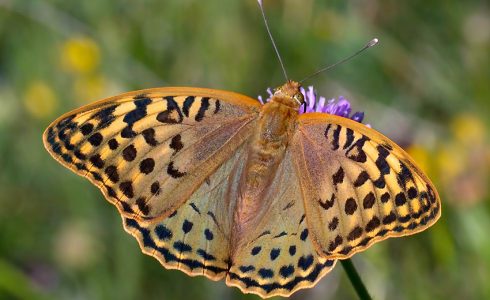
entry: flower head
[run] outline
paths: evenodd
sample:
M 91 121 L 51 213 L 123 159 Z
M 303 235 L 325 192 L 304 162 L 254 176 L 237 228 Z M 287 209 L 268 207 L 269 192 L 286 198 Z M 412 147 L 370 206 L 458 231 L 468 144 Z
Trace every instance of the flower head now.
M 352 110 L 350 102 L 342 96 L 339 97 L 338 100 L 334 99 L 326 100 L 326 98 L 322 96 L 318 96 L 313 86 L 309 86 L 307 90 L 301 86 L 300 90 L 304 96 L 305 102 L 304 107 L 300 107 L 299 114 L 315 112 L 331 114 L 351 119 L 357 122 L 362 123 L 364 116 L 364 112 L 356 112 L 351 114 Z M 267 92 L 269 96 L 266 100 L 263 100 L 262 96 L 258 96 L 258 100 L 263 104 L 269 102 L 273 95 L 271 88 L 267 88 Z

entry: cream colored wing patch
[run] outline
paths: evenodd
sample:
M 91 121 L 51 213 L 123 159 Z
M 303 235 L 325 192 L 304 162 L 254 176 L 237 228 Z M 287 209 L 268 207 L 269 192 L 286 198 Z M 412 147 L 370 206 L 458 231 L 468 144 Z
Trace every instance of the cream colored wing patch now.
M 122 215 L 138 220 L 158 220 L 167 217 L 185 202 L 196 190 L 248 137 L 252 132 L 260 106 L 257 101 L 234 93 L 212 90 L 185 88 L 161 88 L 128 93 L 101 101 L 69 113 L 61 117 L 50 125 L 43 136 L 46 147 L 52 156 L 79 175 L 85 176 L 101 190 L 108 201 L 116 205 Z
M 324 114 L 310 114 L 300 118 L 299 127 L 292 144 L 294 151 L 300 155 L 295 156 L 297 169 L 300 175 L 305 199 L 306 219 L 311 232 L 312 240 L 322 254 L 328 258 L 347 258 L 377 242 L 387 238 L 408 235 L 421 231 L 435 223 L 440 215 L 440 200 L 435 189 L 430 181 L 401 148 L 385 137 L 370 128 L 345 118 Z

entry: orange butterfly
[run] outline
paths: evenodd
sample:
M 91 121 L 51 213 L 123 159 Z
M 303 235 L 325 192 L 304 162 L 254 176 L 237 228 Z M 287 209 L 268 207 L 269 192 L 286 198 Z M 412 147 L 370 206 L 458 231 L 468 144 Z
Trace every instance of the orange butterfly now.
M 305 102 L 299 82 L 289 81 L 277 89 L 265 105 L 249 97 L 226 91 L 185 87 L 158 88 L 132 92 L 102 100 L 63 115 L 49 126 L 43 136 L 45 147 L 56 160 L 76 173 L 87 178 L 101 190 L 107 200 L 117 207 L 123 219 L 124 228 L 137 239 L 143 252 L 156 258 L 167 268 L 181 270 L 190 275 L 202 275 L 214 280 L 226 279 L 226 284 L 263 297 L 288 296 L 300 289 L 313 286 L 332 269 L 337 259 L 345 259 L 384 239 L 412 234 L 423 230 L 435 223 L 441 212 L 441 203 L 434 186 L 413 161 L 399 146 L 371 128 L 347 118 L 325 113 L 308 113 L 300 115 L 298 111 Z M 374 39 L 359 52 L 377 43 Z
M 264 105 L 253 99 L 232 92 L 186 87 L 152 89 L 128 93 L 97 102 L 66 114 L 52 123 L 43 135 L 45 146 L 54 158 L 77 174 L 87 177 L 121 213 L 125 229 L 137 238 L 143 252 L 156 257 L 166 268 L 179 269 L 190 275 L 203 275 L 213 280 L 225 278 L 227 284 L 264 297 L 278 295 L 287 296 L 299 289 L 312 286 L 333 268 L 336 259 L 345 259 L 381 240 L 416 233 L 432 225 L 440 216 L 440 200 L 431 182 L 400 147 L 376 131 L 349 119 L 325 113 L 310 113 L 299 115 L 298 111 L 304 100 L 298 82 L 289 81 L 276 90 L 270 101 Z

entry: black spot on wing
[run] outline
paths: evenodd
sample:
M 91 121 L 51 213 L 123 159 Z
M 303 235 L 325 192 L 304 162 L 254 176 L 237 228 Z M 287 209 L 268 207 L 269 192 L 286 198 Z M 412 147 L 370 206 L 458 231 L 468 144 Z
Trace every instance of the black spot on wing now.
M 201 213 L 200 211 L 194 203 L 191 203 L 189 204 L 194 211 L 200 215 Z
M 99 146 L 101 143 L 103 139 L 102 133 L 96 132 L 88 138 L 89 143 L 93 146 Z
M 174 178 L 178 178 L 182 177 L 186 175 L 186 172 L 181 172 L 177 169 L 174 167 L 174 163 L 172 160 L 168 165 L 167 170 L 167 174 Z
M 348 234 L 347 240 L 352 241 L 358 238 L 362 235 L 363 229 L 361 227 L 357 226 Z
M 251 251 L 251 255 L 255 256 L 256 255 L 260 252 L 262 248 L 259 246 L 254 247 Z
M 214 234 L 209 229 L 205 229 L 204 234 L 207 240 L 213 240 L 214 236 Z
M 283 278 L 287 278 L 294 274 L 294 272 L 295 270 L 293 265 L 289 265 L 285 266 L 282 266 L 280 269 L 279 273 Z
M 301 233 L 300 238 L 303 241 L 305 241 L 308 236 L 309 232 L 308 233 L 308 229 L 305 228 Z
M 82 153 L 79 149 L 78 149 L 74 151 L 74 156 L 79 159 L 81 160 L 85 160 L 87 159 L 86 155 Z
M 80 163 L 76 163 L 75 166 L 76 166 L 78 170 L 88 171 L 88 169 L 87 169 L 85 164 Z
M 354 140 L 354 131 L 352 129 L 348 128 L 346 130 L 346 139 L 345 143 L 343 147 L 343 149 L 346 149 L 351 146 L 351 145 Z
M 328 140 L 328 134 L 331 128 L 332 124 L 328 124 L 325 130 L 324 135 Z
M 289 202 L 283 209 L 284 210 L 286 210 L 294 206 L 295 202 L 295 200 L 293 200 Z
M 373 216 L 371 220 L 366 224 L 366 229 L 365 227 L 366 232 L 370 232 L 379 227 L 381 223 L 378 217 L 377 216 Z
M 155 131 L 153 128 L 149 128 L 142 131 L 142 134 L 144 138 L 146 143 L 151 146 L 155 146 L 157 145 L 157 141 L 155 138 Z
M 62 158 L 65 162 L 70 163 L 72 163 L 73 162 L 72 157 L 68 154 L 64 153 L 66 154 L 62 154 Z
M 410 187 L 407 191 L 407 193 L 410 199 L 413 199 L 417 197 L 418 196 L 418 192 L 416 188 L 412 187 Z
M 385 180 L 383 175 L 379 175 L 381 176 L 373 182 L 374 186 L 380 189 L 384 188 L 386 184 Z
M 397 181 L 401 187 L 406 187 L 408 181 L 410 180 L 414 181 L 413 175 L 406 165 L 402 162 L 400 162 L 400 171 L 397 175 Z
M 264 279 L 268 278 L 272 278 L 274 275 L 274 274 L 273 270 L 264 268 L 260 268 L 262 269 L 259 269 L 258 274 Z
M 215 107 L 214 114 L 218 113 L 220 111 L 221 107 L 221 105 L 220 100 L 216 99 L 215 103 Z
M 210 105 L 208 96 L 201 99 L 201 105 L 196 115 L 195 120 L 199 122 L 204 118 L 205 114 L 205 113 L 208 109 Z
M 337 150 L 339 147 L 339 140 L 340 132 L 342 128 L 340 125 L 337 125 L 333 133 L 332 148 L 332 150 Z
M 332 176 L 333 184 L 335 187 L 338 184 L 342 183 L 344 179 L 344 171 L 342 167 L 340 166 L 336 173 Z
M 137 151 L 134 145 L 132 144 L 128 146 L 122 151 L 123 159 L 129 162 L 130 162 L 134 160 L 137 154 Z
M 160 191 L 160 185 L 158 181 L 156 181 L 152 183 L 150 187 L 150 190 L 153 195 L 158 195 Z
M 395 202 L 396 206 L 404 206 L 402 205 L 406 204 L 406 197 L 404 193 L 402 192 L 398 193 L 395 197 Z
M 384 203 L 388 202 L 390 198 L 390 194 L 387 192 L 385 192 L 381 197 L 380 199 L 382 203 Z
M 375 163 L 381 174 L 381 175 L 385 175 L 390 173 L 390 167 L 386 159 L 389 155 L 390 154 L 388 150 L 379 144 L 377 147 L 378 155 L 378 157 L 375 162 Z
M 363 201 L 363 205 L 364 209 L 369 209 L 373 207 L 375 203 L 376 198 L 375 197 L 374 193 L 371 191 L 364 197 Z
M 329 208 L 333 207 L 336 197 L 333 193 L 330 200 L 325 200 L 325 202 L 322 202 L 320 198 L 319 201 L 319 203 L 322 208 L 326 210 L 331 209 Z
M 250 272 L 255 271 L 255 267 L 251 265 L 247 265 L 249 266 L 240 266 L 239 269 L 242 273 L 246 273 Z
M 99 130 L 107 127 L 110 126 L 115 119 L 114 112 L 118 105 L 113 105 L 108 107 L 101 110 L 93 115 L 92 118 L 96 118 L 99 122 L 96 129 Z
M 203 258 L 207 261 L 215 261 L 216 259 L 216 257 L 208 253 L 204 250 L 202 249 L 198 249 L 197 252 L 197 254 Z
M 150 210 L 150 209 L 146 202 L 146 199 L 142 197 L 141 197 L 136 200 L 136 203 L 139 209 L 144 215 L 148 215 Z
M 329 222 L 328 227 L 330 231 L 334 231 L 337 227 L 339 223 L 339 221 L 338 217 L 333 217 L 331 221 Z
M 167 101 L 167 109 L 156 116 L 157 120 L 162 123 L 173 124 L 181 123 L 183 120 L 183 115 L 180 109 L 173 96 L 168 96 L 163 98 Z
M 355 182 L 353 183 L 354 185 L 354 187 L 359 187 L 363 185 L 369 178 L 369 176 L 367 172 L 366 171 L 362 171 L 359 175 Z
M 60 131 L 64 129 L 65 128 L 73 129 L 76 127 L 76 123 L 73 122 L 73 118 L 74 119 L 76 115 L 75 114 L 73 115 L 68 116 L 60 121 L 56 126 L 56 128 Z
M 274 261 L 280 254 L 280 250 L 279 248 L 275 248 L 273 249 L 272 249 L 270 253 L 270 257 L 271 261 Z
M 350 197 L 352 198 L 348 198 L 345 203 L 345 213 L 348 215 L 353 215 L 355 211 L 356 211 L 358 206 L 357 203 L 354 198 Z
M 187 117 L 189 117 L 190 109 L 195 100 L 195 97 L 193 96 L 190 96 L 186 97 L 185 101 L 184 101 L 182 110 L 183 114 Z
M 169 146 L 170 146 L 170 148 L 174 150 L 174 153 L 171 155 L 175 155 L 178 152 L 183 149 L 184 146 L 181 139 L 181 135 L 179 134 L 178 134 L 173 137 Z
M 102 183 L 103 179 L 100 175 L 99 173 L 91 171 L 92 172 L 90 172 L 94 179 L 98 181 L 101 181 Z
M 282 231 L 282 232 L 273 237 L 274 238 L 279 238 L 287 235 L 288 234 L 284 231 Z
M 301 256 L 298 261 L 298 267 L 305 271 L 313 264 L 314 260 L 314 259 L 313 255 L 309 255 L 307 256 Z
M 186 244 L 185 243 L 180 241 L 176 241 L 173 245 L 173 248 L 179 252 L 182 253 L 186 252 L 190 252 L 192 251 L 192 247 L 190 245 Z
M 89 160 L 94 166 L 100 169 L 103 168 L 105 163 L 104 162 L 101 158 L 100 154 L 96 154 L 92 156 L 91 156 Z
M 392 210 L 389 215 L 385 216 L 382 221 L 383 224 L 386 225 L 393 223 L 397 218 L 395 213 Z
M 147 106 L 152 102 L 150 98 L 145 97 L 141 95 L 134 97 L 134 102 L 133 102 L 136 107 L 135 109 L 129 112 L 124 116 L 123 121 L 128 125 L 121 133 L 122 138 L 132 138 L 136 136 L 136 134 L 132 128 L 135 123 L 143 118 L 147 115 Z
M 342 244 L 343 240 L 343 238 L 339 235 L 338 234 L 334 240 L 330 241 L 328 251 L 332 252 L 333 251 L 339 246 Z M 324 252 L 328 255 L 329 255 L 332 253 Z
M 133 198 L 134 197 L 134 193 L 132 183 L 131 181 L 124 181 L 126 182 L 122 182 L 119 186 L 121 191 L 125 196 L 129 198 Z
M 90 134 L 94 128 L 94 125 L 90 123 L 85 123 L 87 124 L 82 125 L 80 128 L 81 133 L 85 136 Z
M 140 162 L 140 172 L 145 174 L 149 174 L 150 173 L 154 170 L 155 164 L 155 163 L 154 159 L 150 158 L 146 158 Z
M 300 219 L 299 223 L 297 224 L 300 224 L 305 220 L 306 216 L 307 215 L 303 214 Z
M 364 147 L 365 142 L 369 141 L 370 139 L 364 135 L 358 139 L 346 152 L 346 156 L 350 159 L 354 161 L 363 163 L 367 161 L 367 157 L 365 153 L 362 148 Z
M 184 220 L 182 227 L 183 232 L 186 234 L 190 232 L 191 231 L 193 227 L 193 223 L 187 220 Z
M 112 150 L 116 150 L 118 148 L 119 144 L 117 140 L 113 138 L 114 139 L 109 140 L 108 144 L 110 149 Z

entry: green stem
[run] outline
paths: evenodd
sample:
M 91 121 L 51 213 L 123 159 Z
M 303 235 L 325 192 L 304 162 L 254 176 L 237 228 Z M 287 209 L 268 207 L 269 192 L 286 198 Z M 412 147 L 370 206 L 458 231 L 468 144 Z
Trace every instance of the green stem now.
M 359 299 L 364 300 L 370 300 L 372 299 L 367 290 L 363 282 L 358 273 L 351 260 L 349 259 L 344 259 L 346 260 L 341 260 L 342 265 L 345 271 L 359 298 Z

